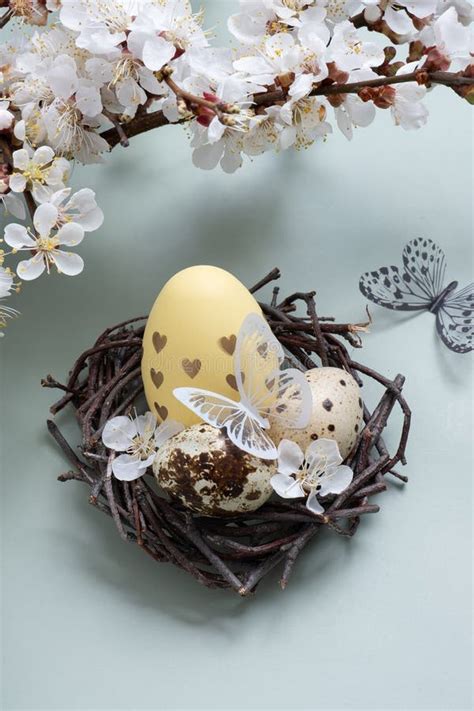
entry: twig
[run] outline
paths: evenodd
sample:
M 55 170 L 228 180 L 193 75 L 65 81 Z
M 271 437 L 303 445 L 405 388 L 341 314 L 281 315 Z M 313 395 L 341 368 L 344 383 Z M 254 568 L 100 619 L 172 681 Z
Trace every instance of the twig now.
M 427 72 L 418 70 L 404 75 L 398 74 L 392 77 L 385 77 L 358 82 L 353 82 L 342 84 L 330 84 L 322 83 L 311 91 L 311 96 L 324 96 L 348 94 L 357 94 L 364 88 L 376 88 L 389 85 L 393 85 L 421 81 L 425 84 L 438 84 L 453 88 L 474 85 L 474 78 L 461 76 L 457 73 L 449 72 Z M 140 114 L 127 123 L 120 124 L 126 137 L 130 138 L 153 129 L 171 124 L 161 110 L 150 113 Z M 277 90 L 259 93 L 253 96 L 253 104 L 257 107 L 267 107 L 287 99 L 284 90 Z M 116 127 L 104 131 L 101 135 L 109 144 L 112 149 L 121 141 Z M 190 119 L 184 118 L 184 122 Z
M 13 15 L 13 11 L 10 7 L 5 13 L 4 12 L 0 19 L 0 29 L 4 28 L 8 22 L 9 22 Z

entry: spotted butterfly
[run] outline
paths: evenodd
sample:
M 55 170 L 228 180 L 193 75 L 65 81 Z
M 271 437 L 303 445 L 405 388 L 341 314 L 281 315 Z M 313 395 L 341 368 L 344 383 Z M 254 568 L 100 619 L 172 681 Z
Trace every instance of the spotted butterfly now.
M 436 316 L 436 329 L 446 346 L 457 353 L 467 353 L 473 349 L 473 340 L 474 282 L 457 292 L 458 282 L 454 281 L 444 286 L 446 266 L 445 255 L 439 246 L 429 239 L 414 239 L 405 246 L 402 255 L 403 269 L 396 266 L 384 267 L 363 274 L 360 279 L 359 287 L 364 296 L 375 303 L 390 309 L 405 311 L 427 310 Z

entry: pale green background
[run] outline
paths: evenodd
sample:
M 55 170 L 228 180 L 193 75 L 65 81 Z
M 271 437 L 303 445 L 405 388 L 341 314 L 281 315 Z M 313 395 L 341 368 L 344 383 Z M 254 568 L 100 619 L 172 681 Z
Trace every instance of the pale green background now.
M 76 356 L 108 324 L 146 312 L 166 279 L 179 269 L 199 262 L 227 267 L 247 285 L 278 264 L 283 270 L 282 291 L 317 288 L 320 311 L 351 320 L 363 319 L 365 302 L 358 290 L 358 275 L 367 268 L 398 261 L 403 244 L 416 235 L 430 236 L 447 250 L 449 275 L 465 283 L 472 277 L 470 107 L 442 88 L 428 99 L 432 120 L 424 130 L 410 134 L 393 127 L 387 114 L 349 143 L 339 134 L 302 154 L 266 155 L 231 176 L 192 168 L 187 138 L 180 128 L 165 128 L 133 140 L 129 150 L 116 149 L 105 166 L 75 170 L 74 185 L 92 185 L 107 218 L 100 232 L 89 235 L 81 249 L 87 266 L 80 278 L 48 277 L 25 287 L 16 304 L 23 313 L 0 345 L 2 361 L 3 655 L 2 709 L 467 709 L 471 707 L 471 497 L 472 479 L 471 358 L 450 353 L 435 336 L 433 316 L 410 318 L 374 309 L 374 324 L 360 358 L 391 376 L 400 371 L 407 375 L 406 393 L 415 413 L 408 455 L 410 483 L 404 490 L 396 486 L 380 498 L 381 513 L 366 519 L 351 543 L 329 536 L 318 541 L 301 557 L 287 592 L 281 593 L 274 575 L 252 600 L 241 600 L 231 594 L 205 590 L 174 568 L 156 565 L 134 548 L 121 542 L 110 521 L 87 504 L 87 490 L 78 484 L 58 484 L 55 477 L 68 466 L 46 433 L 45 422 L 54 393 L 40 388 L 40 378 L 50 372 L 62 379 Z M 72 418 L 59 417 L 59 424 L 72 434 Z M 223 15 L 231 5 L 223 2 L 214 15 Z M 394 428 L 387 441 L 396 442 Z

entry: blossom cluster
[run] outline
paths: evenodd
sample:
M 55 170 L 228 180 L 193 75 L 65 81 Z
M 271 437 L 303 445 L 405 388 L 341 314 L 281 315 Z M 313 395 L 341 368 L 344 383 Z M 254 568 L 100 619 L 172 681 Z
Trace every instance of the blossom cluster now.
M 324 508 L 318 498 L 341 493 L 351 484 L 353 477 L 353 470 L 343 463 L 336 440 L 322 438 L 310 443 L 304 453 L 294 441 L 283 439 L 279 445 L 276 472 L 270 479 L 273 490 L 282 498 L 306 498 L 306 508 L 316 515 L 324 514 Z M 110 473 L 122 481 L 133 481 L 142 477 L 150 470 L 159 448 L 167 441 L 185 429 L 182 424 L 172 420 L 167 420 L 159 424 L 154 414 L 148 410 L 143 416 L 136 413 L 129 416 L 116 416 L 107 421 L 102 432 L 102 442 L 109 453 Z
M 0 50 L 0 196 L 6 211 L 23 221 L 26 202 L 33 224 L 30 228 L 14 223 L 7 226 L 3 240 L 10 249 L 0 253 L 0 300 L 19 286 L 10 267 L 1 266 L 7 257 L 23 249 L 33 254 L 16 267 L 20 280 L 31 280 L 53 269 L 73 276 L 82 270 L 82 259 L 61 247 L 77 246 L 86 232 L 99 228 L 103 218 L 92 191 L 86 188 L 72 195 L 67 183 L 72 162 L 92 163 L 102 161 L 112 146 L 148 128 L 169 123 L 186 124 L 190 130 L 193 163 L 206 170 L 220 165 L 225 172 L 233 172 L 242 164 L 243 156 L 255 156 L 269 150 L 303 149 L 332 132 L 334 124 L 349 140 L 355 128 L 370 125 L 378 109 L 391 111 L 395 124 L 410 130 L 424 125 L 428 113 L 423 101 L 430 86 L 446 84 L 464 98 L 473 101 L 474 72 L 470 28 L 473 12 L 470 0 L 240 0 L 240 10 L 227 20 L 233 46 L 222 48 L 212 45 L 203 25 L 202 12 L 195 13 L 187 0 L 4 0 L 1 27 L 13 17 L 12 32 L 5 30 Z M 13 310 L 0 308 L 0 326 Z M 34 25 L 26 33 L 23 24 Z

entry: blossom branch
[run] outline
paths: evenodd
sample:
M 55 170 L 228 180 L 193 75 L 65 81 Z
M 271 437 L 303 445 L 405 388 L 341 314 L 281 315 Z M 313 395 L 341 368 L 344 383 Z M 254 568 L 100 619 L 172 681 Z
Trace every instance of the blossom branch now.
M 0 29 L 4 28 L 8 22 L 9 22 L 13 15 L 13 11 L 10 7 L 1 17 L 0 20 Z
M 453 88 L 474 86 L 474 77 L 464 76 L 459 73 L 435 71 L 431 72 L 419 70 L 403 75 L 398 75 L 342 84 L 323 84 L 315 88 L 310 92 L 310 96 L 328 96 L 352 94 L 358 94 L 366 88 L 376 88 L 413 82 L 427 86 L 437 84 Z M 127 123 L 119 124 L 121 130 L 128 139 L 140 134 L 171 123 L 161 110 L 147 114 L 141 114 Z M 213 103 L 183 90 L 169 77 L 166 82 L 174 92 L 191 104 L 201 105 L 217 113 L 222 109 L 224 105 Z M 279 90 L 256 94 L 252 98 L 253 104 L 258 107 L 266 107 L 286 101 L 287 91 Z M 121 141 L 117 133 L 117 129 L 108 129 L 101 134 L 113 149 Z M 190 117 L 181 119 L 180 123 L 190 121 Z
M 53 266 L 63 274 L 78 275 L 84 266 L 80 256 L 58 247 L 79 245 L 85 233 L 99 228 L 103 217 L 92 190 L 86 188 L 72 195 L 68 183 L 72 161 L 97 164 L 118 142 L 125 148 L 132 137 L 164 125 L 186 123 L 192 136 L 193 165 L 208 170 L 219 166 L 230 174 L 240 167 L 244 159 L 270 151 L 305 148 L 331 134 L 334 124 L 349 141 L 356 127 L 370 126 L 379 109 L 389 109 L 395 124 L 406 130 L 419 128 L 427 122 L 428 111 L 423 102 L 428 88 L 444 84 L 469 103 L 474 103 L 474 73 L 470 28 L 474 15 L 464 2 L 429 0 L 417 3 L 400 0 L 362 0 L 356 11 L 349 3 L 282 2 L 277 0 L 240 1 L 240 10 L 229 18 L 228 27 L 238 44 L 237 50 L 211 46 L 200 13 L 194 14 L 189 0 L 163 0 L 157 3 L 141 0 L 121 6 L 119 25 L 115 4 L 96 0 L 63 0 L 59 3 L 41 0 L 1 1 L 0 27 L 14 16 L 37 29 L 24 35 L 19 23 L 13 23 L 13 33 L 1 44 L 2 86 L 0 93 L 0 201 L 8 214 L 24 221 L 27 207 L 35 229 L 12 223 L 6 226 L 4 240 L 13 250 L 1 256 L 4 261 L 21 250 L 34 255 L 17 263 L 16 272 L 23 282 L 51 272 Z M 0 301 L 13 289 L 12 268 L 0 266 Z M 310 366 L 311 359 L 293 335 L 289 350 Z M 365 29 L 381 33 L 387 46 L 372 42 Z M 4 324 L 9 307 L 0 306 L 0 327 Z M 356 346 L 358 341 L 349 331 L 342 336 Z M 276 290 L 270 308 L 278 307 Z M 406 54 L 396 50 L 406 44 Z M 289 303 L 285 315 L 294 309 Z
M 324 85 L 317 86 L 310 92 L 310 96 L 327 96 L 345 94 L 359 94 L 364 88 L 377 88 L 385 86 L 415 82 L 421 85 L 429 86 L 434 83 L 450 87 L 474 86 L 474 77 L 468 77 L 455 73 L 435 71 L 428 72 L 421 69 L 410 73 L 349 83 Z M 285 93 L 281 90 L 262 94 L 257 94 L 254 98 L 254 104 L 262 106 L 266 106 L 285 99 Z

